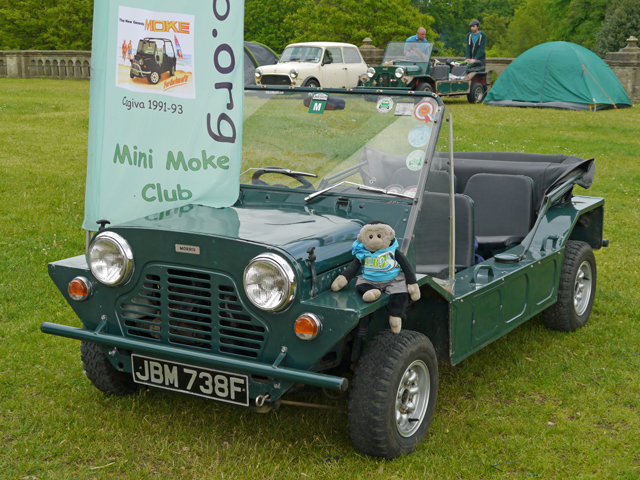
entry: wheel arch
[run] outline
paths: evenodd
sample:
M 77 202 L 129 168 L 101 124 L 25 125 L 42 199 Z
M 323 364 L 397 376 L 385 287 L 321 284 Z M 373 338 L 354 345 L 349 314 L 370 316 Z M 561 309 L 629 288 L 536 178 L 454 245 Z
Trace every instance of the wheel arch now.
M 603 247 L 603 238 L 604 204 L 600 206 L 588 211 L 581 213 L 577 219 L 572 230 L 566 240 L 573 240 L 582 241 L 590 245 L 592 249 L 596 250 Z

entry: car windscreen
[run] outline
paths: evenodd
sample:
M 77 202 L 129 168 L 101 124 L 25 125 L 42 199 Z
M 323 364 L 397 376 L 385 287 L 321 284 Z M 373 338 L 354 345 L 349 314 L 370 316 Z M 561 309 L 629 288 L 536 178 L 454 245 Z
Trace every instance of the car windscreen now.
M 290 46 L 286 47 L 280 58 L 279 63 L 290 62 L 302 62 L 319 63 L 322 57 L 322 48 L 305 46 Z
M 434 45 L 433 42 L 409 42 L 403 41 L 401 42 L 389 42 L 386 47 L 383 59 L 383 64 L 394 64 L 394 62 L 428 62 Z
M 279 185 L 313 192 L 345 181 L 360 185 L 391 191 L 395 194 L 414 195 L 419 172 L 424 164 L 429 147 L 436 142 L 437 134 L 432 127 L 442 113 L 441 102 L 438 97 L 410 93 L 371 94 L 335 89 L 318 92 L 311 89 L 290 89 L 284 88 L 268 90 L 250 86 L 245 92 L 243 134 L 242 183 L 255 184 L 255 170 L 270 167 L 309 174 L 303 183 L 293 175 L 276 172 L 266 174 L 258 184 Z M 405 180 L 399 181 L 399 170 L 407 172 Z
M 151 54 L 151 55 L 155 54 L 157 47 L 155 41 L 149 40 L 140 40 L 139 42 L 137 51 L 146 54 Z

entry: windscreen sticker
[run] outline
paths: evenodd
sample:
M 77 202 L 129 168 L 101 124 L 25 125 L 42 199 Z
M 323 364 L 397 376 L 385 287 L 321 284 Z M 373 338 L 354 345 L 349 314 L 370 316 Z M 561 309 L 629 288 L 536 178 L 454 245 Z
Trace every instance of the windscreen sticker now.
M 397 116 L 410 116 L 413 114 L 413 110 L 414 104 L 412 103 L 408 103 L 404 102 L 406 103 L 397 103 L 396 106 L 394 115 Z
M 422 150 L 414 150 L 413 152 L 409 153 L 406 159 L 406 165 L 408 169 L 413 171 L 417 171 L 421 169 L 424 163 L 425 152 Z
M 381 113 L 387 113 L 392 110 L 394 104 L 393 100 L 389 97 L 382 97 L 378 100 L 376 107 L 378 112 Z
M 431 134 L 431 127 L 427 125 L 420 125 L 413 127 L 408 136 L 408 140 L 411 146 L 418 148 L 427 145 Z
M 323 114 L 328 100 L 328 95 L 321 93 L 317 93 L 313 95 L 313 96 L 309 104 L 309 108 L 308 113 L 315 114 Z
M 435 107 L 433 106 L 431 102 L 425 100 L 417 104 L 414 111 L 414 114 L 417 119 L 421 121 L 426 121 L 427 123 L 435 121 L 433 115 L 435 111 Z

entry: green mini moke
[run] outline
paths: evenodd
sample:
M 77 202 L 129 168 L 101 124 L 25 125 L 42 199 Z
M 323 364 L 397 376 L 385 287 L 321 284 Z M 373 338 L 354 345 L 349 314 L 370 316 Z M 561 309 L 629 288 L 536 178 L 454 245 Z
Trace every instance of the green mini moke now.
M 480 103 L 491 85 L 491 79 L 481 62 L 467 63 L 459 63 L 448 60 L 443 63 L 436 59 L 432 58 L 432 53 L 438 53 L 432 42 L 400 42 L 394 41 L 388 43 L 385 50 L 381 66 L 369 67 L 366 73 L 361 76 L 360 80 L 363 87 L 368 88 L 400 89 L 404 90 L 433 92 L 441 96 L 466 96 L 469 103 Z
M 566 156 L 495 152 L 453 153 L 452 121 L 439 97 L 430 93 L 387 91 L 375 93 L 365 91 L 246 87 L 244 105 L 243 170 L 238 198 L 234 206 L 218 209 L 191 204 L 99 230 L 90 241 L 86 254 L 49 264 L 49 274 L 82 322 L 82 329 L 44 322 L 42 332 L 80 340 L 82 361 L 89 380 L 106 394 L 125 395 L 145 386 L 195 395 L 264 412 L 279 407 L 285 394 L 305 385 L 349 394 L 349 433 L 357 449 L 369 455 L 390 458 L 413 451 L 425 436 L 434 414 L 438 389 L 438 364 L 454 365 L 541 312 L 547 327 L 571 332 L 587 323 L 596 292 L 596 266 L 593 251 L 607 244 L 602 238 L 604 199 L 572 195 L 573 185 L 589 186 L 593 178 L 593 161 Z M 367 304 L 356 291 L 355 280 L 336 293 L 330 283 L 352 263 L 352 246 L 363 224 L 376 220 L 388 223 L 416 274 L 422 297 L 408 306 L 398 335 L 389 330 L 388 294 Z

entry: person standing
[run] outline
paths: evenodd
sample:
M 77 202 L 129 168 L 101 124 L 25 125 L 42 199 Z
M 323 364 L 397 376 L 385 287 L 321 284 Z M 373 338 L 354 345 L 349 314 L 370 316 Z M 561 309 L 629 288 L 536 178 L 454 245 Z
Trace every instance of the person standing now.
M 480 22 L 477 20 L 472 20 L 469 24 L 471 31 L 467 36 L 465 51 L 465 57 L 468 62 L 479 61 L 486 67 L 486 52 L 487 36 L 484 32 L 480 31 Z
M 404 49 L 405 56 L 409 52 L 410 48 L 409 42 L 410 43 L 416 42 L 421 43 L 428 43 L 428 40 L 426 38 L 426 28 L 420 27 L 417 31 L 416 35 L 411 36 L 406 39 L 405 50 Z
M 131 64 L 132 56 L 132 46 L 131 39 L 128 44 L 128 59 Z
M 127 46 L 126 40 L 123 41 L 122 50 L 122 56 L 123 64 L 126 64 Z

